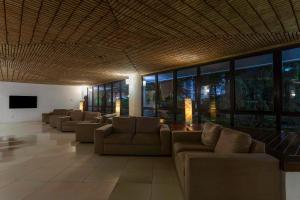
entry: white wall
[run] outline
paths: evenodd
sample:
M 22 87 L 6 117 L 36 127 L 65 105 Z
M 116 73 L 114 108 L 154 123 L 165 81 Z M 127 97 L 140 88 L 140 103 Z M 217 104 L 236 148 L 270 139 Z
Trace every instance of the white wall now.
M 142 80 L 140 75 L 136 74 L 137 75 L 130 75 L 129 78 L 129 115 L 132 116 L 141 116 L 141 99 L 142 91 L 141 93 L 142 87 Z
M 79 102 L 82 98 L 82 91 L 81 86 L 70 86 L 35 84 L 20 83 L 6 82 L 0 82 L 0 123 L 7 122 L 37 121 L 41 121 L 41 113 L 45 112 L 49 112 L 56 108 L 79 109 Z M 9 96 L 11 95 L 38 96 L 38 109 L 9 109 Z

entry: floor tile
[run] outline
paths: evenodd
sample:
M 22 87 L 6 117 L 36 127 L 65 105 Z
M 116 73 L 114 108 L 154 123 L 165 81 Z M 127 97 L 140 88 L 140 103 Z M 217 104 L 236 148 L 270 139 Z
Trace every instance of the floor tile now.
M 109 200 L 122 200 L 126 199 L 131 200 L 148 200 L 150 199 L 151 191 L 151 184 L 139 183 L 119 182 L 114 189 L 111 194 L 109 198 Z
M 153 183 L 152 188 L 151 200 L 183 200 L 183 195 L 181 190 L 178 184 L 154 184 Z

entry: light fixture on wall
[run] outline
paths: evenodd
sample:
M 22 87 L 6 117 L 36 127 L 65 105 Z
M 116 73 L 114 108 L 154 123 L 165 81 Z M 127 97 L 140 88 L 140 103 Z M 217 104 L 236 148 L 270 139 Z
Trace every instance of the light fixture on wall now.
M 190 98 L 185 98 L 184 102 L 185 104 L 185 121 L 186 125 L 191 126 L 192 124 L 193 119 L 192 108 L 192 99 Z
M 146 81 L 144 80 L 143 82 L 143 86 L 146 86 Z
M 115 106 L 115 111 L 117 114 L 117 116 L 120 116 L 121 103 L 120 99 L 116 99 Z
M 125 79 L 125 84 L 128 85 L 129 85 L 130 81 L 129 77 L 128 79 Z

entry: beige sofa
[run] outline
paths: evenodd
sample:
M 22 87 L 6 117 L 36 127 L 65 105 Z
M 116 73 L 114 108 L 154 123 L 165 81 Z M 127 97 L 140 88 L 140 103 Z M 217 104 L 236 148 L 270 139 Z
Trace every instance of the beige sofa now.
M 49 119 L 49 123 L 51 127 L 56 128 L 57 126 L 57 124 L 58 118 L 62 117 L 69 116 L 72 111 L 73 113 L 73 110 L 65 110 L 64 112 L 62 111 L 58 114 L 56 114 L 50 115 Z
M 106 125 L 101 122 L 96 123 L 88 122 L 82 122 L 78 123 L 75 129 L 75 133 L 76 141 L 79 142 L 86 142 L 93 143 L 94 141 L 94 133 L 96 129 L 104 125 Z
M 74 132 L 78 124 L 78 123 L 85 122 L 91 122 L 95 123 L 99 121 L 100 119 L 100 114 L 99 112 L 95 112 L 85 111 L 84 112 L 78 111 L 74 111 L 70 113 L 70 116 L 67 116 L 58 118 L 57 125 L 58 130 L 65 132 Z
M 55 109 L 51 112 L 47 113 L 42 113 L 42 122 L 49 124 L 50 122 L 50 116 L 55 115 L 60 115 L 65 116 L 69 110 L 65 109 Z
M 140 117 L 114 117 L 112 123 L 103 126 L 95 130 L 95 139 L 94 141 L 95 153 L 99 154 L 140 155 L 171 155 L 171 136 L 169 127 L 166 125 L 161 125 L 159 119 L 160 118 Z
M 266 154 L 264 144 L 251 138 L 248 134 L 231 129 L 226 128 L 210 123 L 205 123 L 202 131 L 189 132 L 173 131 L 172 135 L 173 151 L 173 156 L 179 178 L 184 194 L 185 200 L 196 200 L 200 199 L 211 200 L 282 200 L 284 195 L 282 174 L 279 167 L 279 161 L 271 156 Z

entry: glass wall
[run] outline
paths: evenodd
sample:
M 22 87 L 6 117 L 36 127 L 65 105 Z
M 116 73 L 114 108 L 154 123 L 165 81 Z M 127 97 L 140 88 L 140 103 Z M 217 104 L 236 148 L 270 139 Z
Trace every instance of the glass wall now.
M 120 82 L 121 86 L 121 115 L 128 116 L 129 114 L 129 85 L 125 83 L 127 82 L 124 80 Z
M 105 83 L 105 87 L 106 101 L 106 110 L 105 108 L 106 113 L 111 113 L 113 112 L 112 103 L 112 84 L 110 83 L 106 84 Z
M 143 108 L 142 108 L 144 117 L 145 116 L 155 116 L 156 114 L 156 76 L 154 75 L 150 75 L 148 76 L 144 76 L 143 79 Z
M 265 130 L 285 130 L 300 134 L 300 47 L 296 48 L 276 49 L 251 56 L 243 56 L 209 64 L 189 67 L 166 71 L 143 76 L 143 114 L 146 116 L 158 116 L 163 119 L 168 123 L 184 123 L 185 119 L 184 106 L 184 98 L 192 98 L 193 116 L 194 123 L 199 123 L 207 121 L 212 121 L 229 127 L 246 128 L 251 128 Z
M 177 107 L 176 118 L 176 122 L 183 123 L 184 123 L 185 119 L 185 113 L 184 115 L 185 109 L 184 110 L 185 103 L 186 102 L 184 102 L 186 98 L 190 98 L 192 100 L 193 118 L 193 123 L 197 123 L 198 121 L 197 103 L 196 100 L 196 85 L 197 73 L 197 69 L 195 66 L 194 68 L 190 68 L 177 71 L 177 80 L 176 78 L 177 84 Z
M 282 104 L 283 110 L 282 108 L 283 113 L 282 122 L 282 128 L 289 131 L 296 132 L 300 134 L 300 80 L 300 48 L 295 48 L 291 49 L 285 50 L 282 53 Z
M 101 113 L 105 113 L 105 105 L 106 107 L 105 102 L 106 102 L 105 99 L 105 90 L 104 85 L 99 85 L 99 95 L 98 93 L 99 97 L 98 99 L 99 105 L 99 110 Z
M 93 88 L 92 87 L 88 87 L 87 91 L 88 97 L 88 111 L 92 111 L 93 109 Z
M 98 111 L 99 100 L 98 97 L 98 86 L 93 86 L 93 111 Z
M 200 88 L 199 86 L 200 92 L 200 105 L 201 121 L 210 121 L 218 123 L 225 125 L 230 125 L 230 116 L 225 114 L 230 113 L 230 67 L 229 62 L 222 62 L 214 64 L 202 66 L 200 68 Z
M 168 72 L 166 73 L 162 73 L 158 74 L 158 104 L 157 102 L 158 108 L 158 116 L 162 119 L 167 123 L 174 121 L 174 110 L 173 91 L 173 72 Z
M 113 112 L 116 112 L 115 108 L 116 106 L 116 101 L 117 99 L 121 99 L 120 97 L 121 93 L 120 95 L 120 88 L 121 90 L 120 86 L 120 82 L 114 82 L 113 85 Z

